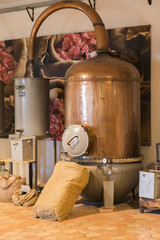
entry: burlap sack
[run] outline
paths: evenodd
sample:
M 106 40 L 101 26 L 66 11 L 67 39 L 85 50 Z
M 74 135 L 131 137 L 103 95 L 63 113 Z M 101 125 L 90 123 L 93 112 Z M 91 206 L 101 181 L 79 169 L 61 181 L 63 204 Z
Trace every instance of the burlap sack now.
M 28 192 L 24 194 L 23 194 L 21 189 L 18 190 L 13 194 L 12 199 L 15 205 L 18 206 L 26 206 L 24 207 L 32 206 L 34 205 L 38 198 L 38 192 L 34 189 L 30 189 L 29 192 Z
M 10 175 L 2 175 L 4 176 L 0 176 L 0 202 L 12 202 L 12 196 L 16 190 L 17 191 L 20 187 L 21 189 L 21 185 L 24 185 L 26 182 L 25 178 L 21 178 L 20 176 Z
M 34 212 L 34 217 L 38 217 L 46 219 L 53 220 L 63 221 L 67 217 L 80 194 L 88 182 L 89 178 L 89 170 L 84 167 L 73 162 L 59 161 L 61 162 L 56 163 L 53 174 L 48 181 L 41 193 L 34 207 L 33 206 Z

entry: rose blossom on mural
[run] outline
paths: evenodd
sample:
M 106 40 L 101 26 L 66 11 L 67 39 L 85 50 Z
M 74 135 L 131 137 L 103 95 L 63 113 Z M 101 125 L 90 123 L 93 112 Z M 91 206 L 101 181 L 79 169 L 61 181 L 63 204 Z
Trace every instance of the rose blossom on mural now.
M 56 134 L 57 140 L 61 141 L 62 140 L 62 136 L 64 129 L 64 100 L 61 98 L 55 98 L 55 99 L 50 101 L 50 133 L 52 134 Z
M 96 52 L 96 42 L 95 33 L 93 32 L 83 32 L 85 33 L 80 33 L 74 34 L 76 33 L 70 34 L 64 34 L 61 47 L 57 47 L 57 49 L 55 45 L 55 48 L 58 54 L 61 58 L 65 60 L 69 59 L 76 60 L 83 60 L 88 59 L 97 55 Z
M 13 49 L 12 50 L 12 46 L 7 47 L 4 41 L 1 41 L 0 44 L 0 81 L 4 81 L 5 84 L 12 78 L 17 66 L 17 64 L 13 57 L 13 55 L 11 53 Z

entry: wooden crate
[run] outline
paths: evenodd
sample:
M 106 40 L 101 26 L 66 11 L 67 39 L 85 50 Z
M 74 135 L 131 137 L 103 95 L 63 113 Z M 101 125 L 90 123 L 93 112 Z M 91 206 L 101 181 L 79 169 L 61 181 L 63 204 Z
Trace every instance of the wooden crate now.
M 155 199 L 151 199 L 145 198 L 140 197 L 139 199 L 140 213 L 144 213 L 144 210 L 147 209 L 152 208 L 156 208 L 160 209 L 160 198 Z

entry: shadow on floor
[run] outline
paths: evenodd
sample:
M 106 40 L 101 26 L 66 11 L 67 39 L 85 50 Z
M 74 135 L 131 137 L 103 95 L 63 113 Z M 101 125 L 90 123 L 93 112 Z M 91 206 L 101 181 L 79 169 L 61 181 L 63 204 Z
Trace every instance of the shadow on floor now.
M 103 208 L 103 202 L 92 202 L 85 198 L 81 197 L 79 197 L 76 203 L 72 209 L 72 210 L 68 218 L 68 220 L 71 219 L 84 216 L 92 215 L 100 213 L 100 209 Z M 133 198 L 129 196 L 124 197 L 126 198 L 120 199 L 122 200 L 118 203 L 114 205 L 115 209 L 115 211 L 123 211 L 131 209 L 139 209 L 139 201 L 137 200 L 133 200 Z M 107 214 L 107 211 L 106 212 Z

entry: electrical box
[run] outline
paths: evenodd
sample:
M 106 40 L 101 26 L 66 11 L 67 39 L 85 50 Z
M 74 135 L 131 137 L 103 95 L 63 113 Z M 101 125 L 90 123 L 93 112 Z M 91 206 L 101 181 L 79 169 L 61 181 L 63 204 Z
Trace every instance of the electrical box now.
M 160 171 L 154 170 L 147 170 L 145 171 L 140 171 L 139 174 L 139 197 L 147 198 L 152 199 L 160 198 Z
M 11 139 L 11 159 L 14 161 L 26 161 L 33 160 L 33 143 L 32 139 L 28 138 L 23 138 L 21 139 Z

